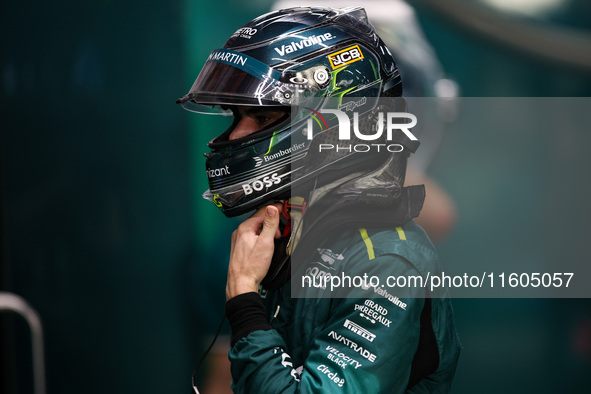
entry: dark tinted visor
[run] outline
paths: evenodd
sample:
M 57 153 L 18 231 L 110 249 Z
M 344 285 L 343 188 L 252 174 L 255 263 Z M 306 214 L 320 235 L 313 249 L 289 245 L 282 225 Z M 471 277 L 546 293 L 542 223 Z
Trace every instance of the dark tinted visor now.
M 216 112 L 215 107 L 221 107 L 233 105 L 274 105 L 287 106 L 291 104 L 294 93 L 294 86 L 280 81 L 282 74 L 256 59 L 241 53 L 227 49 L 219 49 L 212 52 L 202 70 L 187 95 L 178 100 L 188 110 L 203 113 L 211 113 Z

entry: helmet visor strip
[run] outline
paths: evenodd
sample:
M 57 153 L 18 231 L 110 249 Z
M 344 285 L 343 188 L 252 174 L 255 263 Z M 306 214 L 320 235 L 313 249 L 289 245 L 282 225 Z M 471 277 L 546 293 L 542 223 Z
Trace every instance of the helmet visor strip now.
M 297 93 L 307 87 L 302 84 L 286 83 L 282 81 L 282 73 L 269 67 L 258 60 L 247 55 L 228 49 L 219 49 L 212 52 L 188 94 L 179 100 L 185 109 L 198 113 L 232 115 L 232 112 L 225 107 L 235 105 L 257 105 L 288 106 L 292 104 Z

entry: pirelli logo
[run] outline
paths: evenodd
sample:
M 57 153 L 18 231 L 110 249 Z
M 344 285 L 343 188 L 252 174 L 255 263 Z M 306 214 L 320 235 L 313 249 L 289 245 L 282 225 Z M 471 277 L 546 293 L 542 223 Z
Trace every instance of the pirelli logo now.
M 355 323 L 350 321 L 351 320 L 346 319 L 344 323 L 344 327 L 348 328 L 348 329 L 371 342 L 375 339 L 376 335 L 367 330 Z
M 361 60 L 364 58 L 362 53 L 358 45 L 355 45 L 329 55 L 327 55 L 333 69 L 336 69 L 352 63 L 356 61 Z

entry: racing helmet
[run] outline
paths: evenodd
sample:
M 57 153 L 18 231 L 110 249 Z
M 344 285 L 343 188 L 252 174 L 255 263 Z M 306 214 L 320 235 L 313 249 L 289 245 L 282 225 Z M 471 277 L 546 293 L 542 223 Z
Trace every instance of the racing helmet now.
M 335 142 L 338 117 L 321 114 L 323 108 L 344 109 L 353 108 L 361 114 L 361 122 L 369 122 L 377 113 L 380 97 L 395 97 L 396 110 L 405 109 L 400 75 L 394 59 L 369 22 L 364 9 L 359 7 L 337 9 L 318 7 L 295 7 L 267 13 L 249 22 L 234 33 L 222 48 L 211 53 L 189 92 L 177 101 L 186 109 L 200 113 L 234 116 L 234 121 L 228 129 L 209 142 L 210 152 L 206 154 L 206 169 L 210 188 L 203 197 L 210 200 L 228 217 L 237 216 L 277 200 L 288 198 L 293 185 L 309 181 L 327 183 L 344 173 L 335 169 L 374 167 L 383 160 L 391 163 L 393 159 L 345 151 L 318 154 L 318 146 Z M 262 106 L 285 110 L 286 116 L 246 137 L 230 140 L 230 135 L 240 120 L 239 106 Z M 400 133 L 393 139 L 413 152 L 419 144 Z M 402 185 L 408 153 L 398 155 L 398 183 Z

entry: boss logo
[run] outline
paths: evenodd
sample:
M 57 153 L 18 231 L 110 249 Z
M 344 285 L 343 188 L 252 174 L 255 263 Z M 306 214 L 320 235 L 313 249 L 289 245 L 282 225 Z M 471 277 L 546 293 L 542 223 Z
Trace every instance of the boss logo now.
M 274 185 L 281 183 L 281 179 L 277 173 L 273 173 L 272 175 L 263 177 L 262 179 L 256 180 L 251 183 L 242 185 L 243 190 L 245 195 L 249 195 L 253 193 L 253 191 L 261 191 L 265 188 L 268 188 Z
M 355 45 L 342 50 L 327 56 L 330 62 L 333 69 L 336 69 L 352 63 L 356 61 L 361 60 L 364 58 L 362 53 L 358 45 Z

